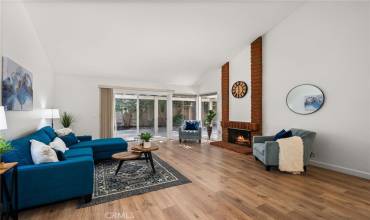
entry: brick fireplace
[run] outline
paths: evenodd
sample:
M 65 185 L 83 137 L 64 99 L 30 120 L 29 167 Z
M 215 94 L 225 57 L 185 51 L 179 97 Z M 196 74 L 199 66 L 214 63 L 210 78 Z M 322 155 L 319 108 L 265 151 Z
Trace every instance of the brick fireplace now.
M 228 142 L 233 144 L 237 144 L 237 145 L 250 147 L 251 145 L 251 135 L 250 131 L 243 129 L 228 128 Z
M 222 129 L 222 141 L 213 142 L 210 144 L 217 146 L 225 148 L 241 153 L 250 154 L 252 151 L 251 147 L 252 141 L 253 136 L 257 135 L 261 135 L 262 131 L 262 37 L 258 37 L 251 45 L 251 85 L 248 86 L 251 88 L 251 122 L 231 121 L 229 119 L 229 95 L 230 91 L 229 72 L 229 63 L 223 64 L 221 73 L 222 103 L 222 119 L 221 123 Z M 242 145 L 237 143 L 231 143 L 229 136 L 232 135 L 230 132 L 236 130 L 242 130 L 249 132 L 249 136 L 250 142 Z

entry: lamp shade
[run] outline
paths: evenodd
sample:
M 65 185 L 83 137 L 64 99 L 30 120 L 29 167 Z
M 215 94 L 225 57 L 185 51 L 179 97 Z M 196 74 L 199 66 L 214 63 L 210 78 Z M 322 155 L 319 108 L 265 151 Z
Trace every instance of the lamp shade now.
M 59 109 L 45 109 L 45 113 L 44 118 L 49 119 L 53 119 L 60 118 L 59 111 Z
M 0 106 L 0 130 L 3 130 L 7 129 L 6 115 L 5 114 L 4 106 Z

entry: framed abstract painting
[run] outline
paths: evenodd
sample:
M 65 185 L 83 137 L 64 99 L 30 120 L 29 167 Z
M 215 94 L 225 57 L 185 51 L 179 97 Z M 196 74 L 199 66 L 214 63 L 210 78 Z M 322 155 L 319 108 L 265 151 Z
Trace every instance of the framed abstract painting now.
M 6 111 L 29 111 L 33 110 L 33 82 L 32 73 L 14 61 L 7 57 L 3 57 L 2 78 L 2 104 Z

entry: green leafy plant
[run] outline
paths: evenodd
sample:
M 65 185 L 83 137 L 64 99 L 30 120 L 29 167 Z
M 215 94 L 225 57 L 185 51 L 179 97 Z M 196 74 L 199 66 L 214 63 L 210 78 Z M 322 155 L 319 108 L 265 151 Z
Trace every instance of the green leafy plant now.
M 66 128 L 70 127 L 73 122 L 73 118 L 72 115 L 66 112 L 63 112 L 61 117 L 60 121 L 63 127 Z
M 173 125 L 176 126 L 180 126 L 182 123 L 184 119 L 184 116 L 181 114 L 175 114 L 177 115 L 173 116 Z
M 206 116 L 205 121 L 205 125 L 208 127 L 212 126 L 212 123 L 216 115 L 216 112 L 213 110 L 209 110 Z
M 152 138 L 152 134 L 148 132 L 145 132 L 140 134 L 140 139 L 144 141 L 145 142 L 150 142 L 148 141 Z
M 1 155 L 7 152 L 12 150 L 13 148 L 10 143 L 5 140 L 6 139 L 0 138 L 0 155 Z

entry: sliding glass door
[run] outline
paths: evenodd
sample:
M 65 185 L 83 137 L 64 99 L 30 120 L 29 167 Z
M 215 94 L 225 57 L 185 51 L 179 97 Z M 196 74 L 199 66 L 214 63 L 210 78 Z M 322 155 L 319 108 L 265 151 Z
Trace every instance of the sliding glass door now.
M 178 136 L 178 130 L 179 128 L 182 124 L 184 120 L 196 120 L 196 96 L 180 95 L 174 95 L 173 100 L 172 114 L 173 116 L 173 136 Z
M 205 121 L 208 113 L 211 109 L 212 110 L 216 112 L 216 116 L 213 121 L 212 126 L 212 133 L 211 138 L 212 140 L 216 140 L 218 137 L 218 132 L 219 134 L 218 127 L 218 119 L 217 121 L 218 116 L 217 107 L 217 94 L 209 94 L 205 95 L 201 95 L 201 117 L 203 126 L 202 135 L 203 137 L 207 137 L 207 129 L 205 125 Z
M 156 133 L 155 132 L 154 127 L 154 97 L 152 96 L 139 96 L 139 100 L 138 98 L 139 104 L 139 133 L 148 132 L 152 134 Z
M 176 95 L 169 94 L 165 95 L 151 94 L 150 93 L 144 94 L 126 93 L 122 92 L 115 94 L 115 118 L 116 136 L 125 138 L 127 140 L 134 140 L 141 132 L 149 132 L 155 136 L 167 137 L 176 139 L 178 135 L 178 130 L 185 120 L 201 120 L 203 129 L 203 136 L 207 138 L 207 131 L 205 125 L 205 120 L 207 113 L 211 110 L 217 111 L 217 94 L 210 94 L 198 96 L 192 95 Z M 213 122 L 213 126 L 212 139 L 217 139 L 219 124 L 216 116 Z
M 167 135 L 167 98 L 165 97 L 159 97 L 158 100 L 158 129 L 157 133 L 159 136 L 166 137 Z
M 146 132 L 150 132 L 152 135 L 166 137 L 167 135 L 167 97 L 165 96 L 144 95 L 130 94 L 115 94 L 115 118 L 116 136 L 122 137 L 128 140 L 132 140 L 136 138 L 140 133 Z
M 115 122 L 116 132 L 118 136 L 121 136 L 126 139 L 129 138 L 133 137 L 137 135 L 137 96 L 135 95 L 115 95 Z

